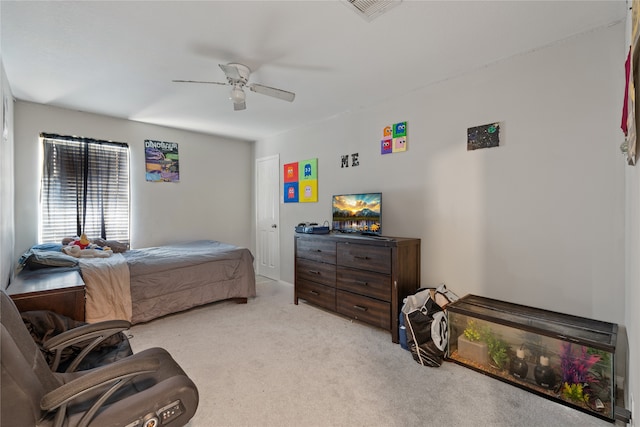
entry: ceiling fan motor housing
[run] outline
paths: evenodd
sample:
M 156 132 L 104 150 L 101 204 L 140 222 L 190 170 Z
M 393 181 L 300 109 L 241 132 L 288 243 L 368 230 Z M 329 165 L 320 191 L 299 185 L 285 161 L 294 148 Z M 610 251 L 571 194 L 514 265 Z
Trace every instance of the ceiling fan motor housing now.
M 236 63 L 230 63 L 225 66 L 220 65 L 225 73 L 230 84 L 234 85 L 239 84 L 243 87 L 248 81 L 251 71 L 247 66 L 242 64 Z

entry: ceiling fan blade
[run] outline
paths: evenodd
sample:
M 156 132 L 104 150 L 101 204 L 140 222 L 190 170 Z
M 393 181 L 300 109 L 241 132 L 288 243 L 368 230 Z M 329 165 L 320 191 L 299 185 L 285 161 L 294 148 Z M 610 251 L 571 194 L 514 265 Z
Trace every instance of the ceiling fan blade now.
M 227 85 L 228 83 L 219 82 L 205 81 L 185 80 L 172 80 L 172 82 L 187 83 L 195 83 L 212 84 L 223 85 Z
M 240 101 L 242 102 L 238 102 L 234 103 L 234 111 L 246 110 L 246 105 L 245 101 Z
M 219 64 L 219 66 L 223 71 L 228 78 L 234 80 L 241 80 L 242 78 L 241 74 L 236 66 L 232 65 Z
M 295 99 L 295 93 L 275 88 L 259 84 L 250 84 L 249 87 L 251 91 L 280 99 L 291 102 Z

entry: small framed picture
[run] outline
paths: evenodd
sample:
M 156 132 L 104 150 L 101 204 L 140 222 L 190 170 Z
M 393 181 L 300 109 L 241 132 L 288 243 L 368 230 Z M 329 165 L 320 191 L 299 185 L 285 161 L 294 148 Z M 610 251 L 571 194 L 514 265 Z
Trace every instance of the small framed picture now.
M 467 133 L 467 149 L 468 151 L 477 149 L 495 147 L 499 146 L 499 137 L 500 123 L 492 123 L 484 125 L 468 128 Z

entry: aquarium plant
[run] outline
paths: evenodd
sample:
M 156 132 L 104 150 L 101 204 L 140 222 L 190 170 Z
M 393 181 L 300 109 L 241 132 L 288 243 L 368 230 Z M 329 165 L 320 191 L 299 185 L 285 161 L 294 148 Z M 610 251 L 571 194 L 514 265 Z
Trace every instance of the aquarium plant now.
M 475 320 L 471 319 L 467 321 L 467 327 L 464 329 L 463 334 L 468 340 L 474 342 L 479 341 L 481 337 L 479 328 Z
M 488 325 L 478 325 L 476 321 L 470 318 L 467 323 L 467 327 L 464 329 L 463 334 L 468 340 L 474 342 L 481 341 L 487 344 L 487 348 L 490 358 L 498 369 L 505 369 L 508 358 L 509 345 L 495 334 Z
M 597 381 L 593 374 L 589 371 L 601 358 L 600 354 L 589 353 L 588 348 L 582 345 L 580 354 L 574 357 L 571 343 L 566 342 L 562 344 L 561 361 L 562 379 L 563 383 L 572 384 L 588 384 Z
M 562 393 L 565 398 L 572 401 L 577 402 L 584 402 L 589 400 L 589 394 L 584 393 L 584 388 L 582 384 L 569 384 L 565 382 L 562 388 Z
M 503 369 L 505 366 L 508 359 L 508 353 L 509 347 L 507 343 L 503 340 L 496 336 L 489 328 L 482 334 L 482 338 L 487 344 L 489 355 L 492 360 L 499 369 Z
M 577 402 L 588 401 L 590 395 L 586 393 L 586 389 L 590 389 L 592 385 L 597 385 L 598 380 L 590 369 L 602 358 L 598 353 L 589 352 L 588 347 L 582 346 L 579 355 L 574 355 L 571 343 L 566 342 L 562 344 L 561 359 L 562 381 L 562 394 L 566 399 Z
M 611 358 L 611 354 L 605 351 L 592 348 L 588 348 L 588 355 L 597 355 L 601 358 L 594 365 L 589 372 L 593 374 L 593 379 L 591 383 L 591 395 L 606 401 L 611 401 L 611 383 L 610 378 Z

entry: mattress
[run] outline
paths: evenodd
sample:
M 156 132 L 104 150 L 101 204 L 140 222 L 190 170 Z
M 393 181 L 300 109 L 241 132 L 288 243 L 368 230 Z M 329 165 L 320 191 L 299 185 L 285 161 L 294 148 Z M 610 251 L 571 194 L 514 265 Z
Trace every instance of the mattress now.
M 86 285 L 87 300 L 86 311 L 87 322 L 93 322 L 113 318 L 130 320 L 132 324 L 144 322 L 169 314 L 217 301 L 239 298 L 245 300 L 256 295 L 253 255 L 248 249 L 216 241 L 202 240 L 171 245 L 129 250 L 123 253 L 121 259 L 91 259 L 81 260 L 79 265 Z

